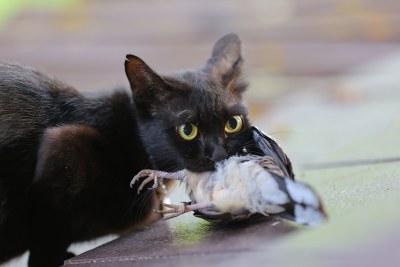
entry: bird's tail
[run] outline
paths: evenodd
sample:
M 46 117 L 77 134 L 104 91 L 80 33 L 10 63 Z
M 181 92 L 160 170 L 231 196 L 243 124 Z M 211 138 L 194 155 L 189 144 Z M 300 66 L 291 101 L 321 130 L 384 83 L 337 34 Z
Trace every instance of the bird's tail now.
M 318 225 L 327 219 L 327 216 L 325 212 L 321 201 L 317 193 L 308 185 L 304 183 L 297 181 L 293 180 L 290 178 L 283 178 L 284 183 L 281 183 L 280 184 L 280 189 L 284 191 L 287 195 L 289 199 L 289 203 L 285 204 L 285 210 L 277 215 L 300 224 L 304 224 L 312 226 Z M 282 181 L 282 178 L 275 177 Z

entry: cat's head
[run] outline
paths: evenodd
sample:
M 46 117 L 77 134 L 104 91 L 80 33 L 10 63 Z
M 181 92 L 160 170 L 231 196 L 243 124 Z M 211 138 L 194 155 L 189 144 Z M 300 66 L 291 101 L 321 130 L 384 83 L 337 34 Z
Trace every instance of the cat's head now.
M 134 103 L 140 124 L 140 133 L 145 146 L 156 168 L 170 171 L 184 168 L 196 172 L 213 170 L 215 163 L 237 153 L 249 134 L 249 125 L 246 108 L 242 102 L 242 93 L 246 89 L 246 85 L 241 78 L 241 68 L 242 62 L 240 41 L 237 35 L 231 34 L 220 39 L 214 46 L 211 57 L 203 68 L 181 72 L 166 76 L 160 76 L 149 67 L 142 59 L 132 55 L 128 55 L 125 64 L 126 73 L 132 89 Z

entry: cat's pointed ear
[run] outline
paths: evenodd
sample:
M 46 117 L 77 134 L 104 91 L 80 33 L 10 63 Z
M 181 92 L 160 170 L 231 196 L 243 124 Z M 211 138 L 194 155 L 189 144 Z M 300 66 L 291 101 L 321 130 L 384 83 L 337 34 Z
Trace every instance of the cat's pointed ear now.
M 211 57 L 208 61 L 206 66 L 205 71 L 211 74 L 213 78 L 219 80 L 225 88 L 226 88 L 240 94 L 246 87 L 243 83 L 243 86 L 238 86 L 238 81 L 240 77 L 241 73 L 241 68 L 243 60 L 241 54 L 241 42 L 237 34 L 232 33 L 225 36 L 218 40 L 214 46 Z
M 163 101 L 165 101 L 169 94 L 168 87 L 162 78 L 147 65 L 143 60 L 136 56 L 132 55 L 127 55 L 125 62 L 125 71 L 130 84 L 133 95 L 134 100 L 139 103 L 151 105 L 152 104 L 157 104 Z

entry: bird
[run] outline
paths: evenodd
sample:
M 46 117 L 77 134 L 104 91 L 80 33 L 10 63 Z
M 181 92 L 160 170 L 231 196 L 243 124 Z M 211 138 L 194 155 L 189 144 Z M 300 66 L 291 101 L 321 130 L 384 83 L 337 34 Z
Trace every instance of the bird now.
M 148 169 L 140 171 L 131 181 L 131 186 L 142 178 L 146 177 L 139 186 L 138 193 L 150 182 L 154 183 L 151 189 L 157 189 L 164 179 L 175 180 L 185 183 L 187 194 L 192 202 L 177 204 L 164 204 L 162 210 L 156 210 L 156 212 L 164 215 L 164 219 L 169 219 L 193 210 L 196 216 L 214 222 L 226 222 L 244 220 L 254 215 L 277 216 L 302 224 L 313 226 L 319 225 L 328 218 L 320 198 L 316 191 L 311 186 L 299 181 L 295 181 L 290 161 L 286 155 L 273 139 L 254 127 L 253 132 L 254 143 L 250 146 L 242 148 L 246 153 L 231 156 L 215 164 L 215 170 L 203 172 L 192 172 L 186 169 L 175 172 L 167 172 Z M 262 153 L 248 153 L 247 149 L 253 149 L 258 147 Z

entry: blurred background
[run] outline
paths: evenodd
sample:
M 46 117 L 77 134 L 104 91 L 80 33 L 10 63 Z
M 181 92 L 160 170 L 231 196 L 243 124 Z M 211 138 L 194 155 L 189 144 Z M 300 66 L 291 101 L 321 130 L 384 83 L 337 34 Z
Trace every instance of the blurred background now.
M 323 168 L 327 162 L 337 166 L 342 162 L 363 163 L 385 160 L 394 161 L 399 160 L 400 96 L 400 1 L 392 0 L 375 1 L 371 0 L 254 0 L 250 1 L 228 0 L 211 1 L 157 0 L 18 0 L 12 1 L 0 0 L 0 60 L 16 62 L 39 69 L 75 87 L 85 93 L 107 93 L 119 86 L 129 87 L 123 69 L 124 56 L 129 53 L 142 57 L 154 70 L 163 73 L 203 66 L 208 58 L 215 41 L 227 33 L 236 32 L 242 40 L 245 63 L 244 73 L 250 85 L 245 97 L 250 109 L 252 122 L 277 139 L 291 158 L 299 177 L 307 180 L 307 170 Z M 351 203 L 334 204 L 338 192 L 347 195 L 338 189 L 327 188 L 325 200 L 335 215 L 340 210 L 355 208 Z M 389 187 L 399 186 L 398 180 L 393 180 Z M 9 266 L 23 265 L 21 260 Z M 397 168 L 392 176 L 399 178 Z M 372 195 L 368 190 L 365 199 Z M 377 196 L 382 191 L 373 191 Z

